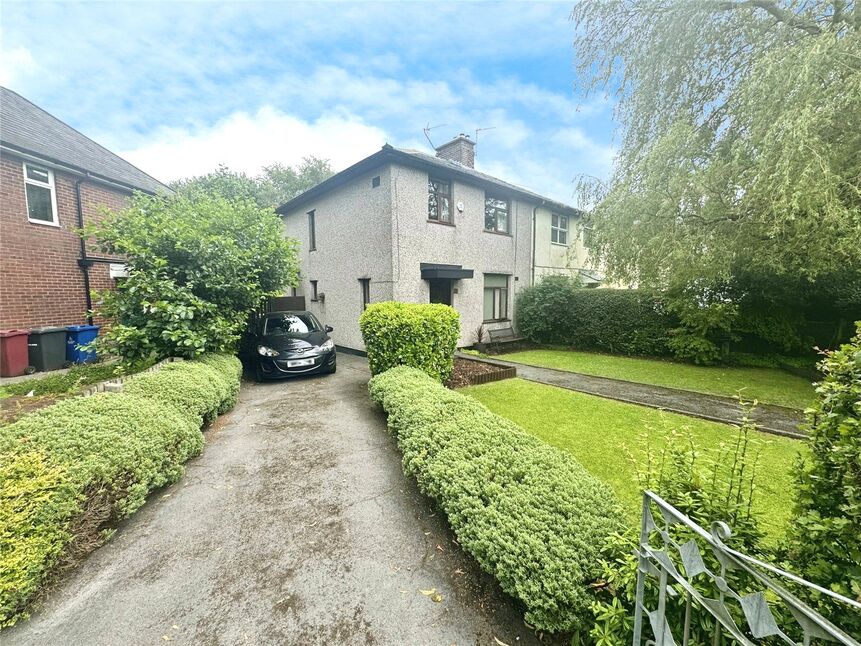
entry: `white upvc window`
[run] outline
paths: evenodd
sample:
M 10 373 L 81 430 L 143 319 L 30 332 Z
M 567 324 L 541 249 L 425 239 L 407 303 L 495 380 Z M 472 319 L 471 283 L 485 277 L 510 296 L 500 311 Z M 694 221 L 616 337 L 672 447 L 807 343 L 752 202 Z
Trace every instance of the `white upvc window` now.
M 567 245 L 568 243 L 568 239 L 569 219 L 567 215 L 552 214 L 551 229 L 551 242 L 558 244 Z
M 24 163 L 23 168 L 25 187 L 25 194 L 28 219 L 31 223 L 59 226 L 57 211 L 56 196 L 53 170 L 28 163 Z

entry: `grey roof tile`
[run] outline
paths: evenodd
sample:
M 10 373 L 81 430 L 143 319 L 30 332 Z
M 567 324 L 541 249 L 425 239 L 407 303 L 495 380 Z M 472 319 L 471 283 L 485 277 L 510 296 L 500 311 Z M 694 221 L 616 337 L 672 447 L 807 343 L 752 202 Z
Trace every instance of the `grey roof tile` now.
M 157 180 L 66 124 L 13 91 L 0 86 L 0 142 L 10 148 L 83 171 L 87 171 L 98 177 L 151 193 L 170 192 L 168 188 Z

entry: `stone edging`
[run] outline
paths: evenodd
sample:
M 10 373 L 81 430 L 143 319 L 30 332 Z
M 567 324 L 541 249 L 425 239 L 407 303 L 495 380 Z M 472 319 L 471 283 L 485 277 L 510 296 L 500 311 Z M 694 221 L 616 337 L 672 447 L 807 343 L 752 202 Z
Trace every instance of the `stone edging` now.
M 138 375 L 158 370 L 165 365 L 174 362 L 184 361 L 184 359 L 176 357 L 171 357 L 160 361 L 143 371 L 115 378 L 90 385 L 79 394 L 85 397 L 101 392 L 121 392 L 125 381 Z

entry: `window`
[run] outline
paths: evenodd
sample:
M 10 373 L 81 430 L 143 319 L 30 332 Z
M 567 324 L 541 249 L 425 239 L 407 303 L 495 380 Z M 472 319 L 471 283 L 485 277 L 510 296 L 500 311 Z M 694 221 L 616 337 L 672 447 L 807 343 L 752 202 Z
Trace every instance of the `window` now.
M 509 233 L 509 219 L 510 205 L 507 200 L 487 195 L 485 196 L 485 230 L 501 233 Z
M 313 332 L 320 331 L 322 327 L 317 319 L 311 313 L 291 314 L 282 314 L 275 316 L 269 316 L 265 319 L 263 334 L 269 336 L 279 335 L 294 338 L 299 338 L 304 337 Z
M 592 228 L 584 228 L 582 234 L 582 238 L 583 246 L 587 249 L 591 247 L 592 243 Z
M 313 251 L 316 250 L 316 241 L 315 218 L 315 210 L 308 211 L 309 239 L 309 251 Z
M 359 281 L 361 286 L 362 296 L 362 309 L 365 310 L 370 303 L 370 278 L 360 278 Z
M 566 245 L 568 244 L 568 234 L 569 218 L 565 215 L 552 214 L 551 229 L 551 242 Z
M 318 301 L 318 280 L 312 280 L 308 282 L 310 282 L 311 288 L 311 301 Z
M 372 178 L 372 188 L 375 188 L 380 186 L 380 176 L 376 176 Z
M 58 225 L 55 189 L 53 172 L 49 169 L 35 166 L 25 163 L 24 167 L 25 195 L 29 222 L 44 224 Z
M 509 276 L 500 274 L 484 274 L 484 305 L 483 316 L 485 322 L 508 319 L 508 284 Z
M 428 185 L 429 196 L 428 201 L 428 220 L 450 224 L 452 223 L 451 214 L 451 186 L 450 182 L 430 178 Z

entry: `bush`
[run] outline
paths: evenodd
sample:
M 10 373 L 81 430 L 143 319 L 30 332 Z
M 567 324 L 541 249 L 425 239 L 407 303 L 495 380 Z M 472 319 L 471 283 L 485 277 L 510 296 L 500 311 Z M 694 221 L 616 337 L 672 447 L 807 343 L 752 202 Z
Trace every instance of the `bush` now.
M 547 276 L 535 285 L 522 290 L 518 296 L 516 311 L 516 321 L 519 332 L 534 342 L 631 355 L 668 355 L 669 330 L 675 325 L 673 319 L 664 309 L 661 302 L 639 290 L 595 289 L 583 288 L 575 281 L 565 276 Z
M 208 357 L 205 361 L 174 364 L 130 379 L 122 393 L 102 393 L 91 396 L 67 399 L 0 428 L 0 626 L 13 624 L 25 607 L 56 571 L 96 547 L 103 539 L 102 529 L 139 509 L 151 490 L 180 479 L 185 461 L 202 451 L 201 420 L 234 399 L 238 380 L 235 358 Z M 223 366 L 220 372 L 210 367 L 216 364 Z
M 830 352 L 819 366 L 825 377 L 817 388 L 818 400 L 808 412 L 811 456 L 808 462 L 799 464 L 797 504 L 786 548 L 786 557 L 805 578 L 850 598 L 861 599 L 861 321 L 856 336 L 837 351 Z M 838 605 L 824 597 L 812 600 L 826 616 L 837 616 Z M 861 617 L 857 614 L 840 626 L 851 634 L 861 634 Z
M 421 491 L 435 499 L 445 512 L 461 547 L 478 561 L 482 568 L 497 578 L 503 590 L 524 602 L 527 621 L 542 631 L 565 631 L 577 628 L 588 614 L 591 598 L 589 587 L 601 575 L 598 558 L 605 541 L 623 526 L 622 514 L 612 492 L 566 454 L 525 433 L 516 425 L 496 415 L 471 398 L 447 389 L 417 369 L 399 366 L 373 378 L 369 385 L 371 396 L 388 412 L 388 423 L 402 451 L 404 472 L 415 476 Z
M 420 369 L 439 381 L 446 381 L 452 373 L 454 355 L 460 333 L 460 321 L 458 312 L 449 306 L 438 304 L 414 304 L 395 302 L 381 302 L 369 306 L 363 313 L 359 322 L 372 374 L 377 374 L 396 366 L 405 365 Z

